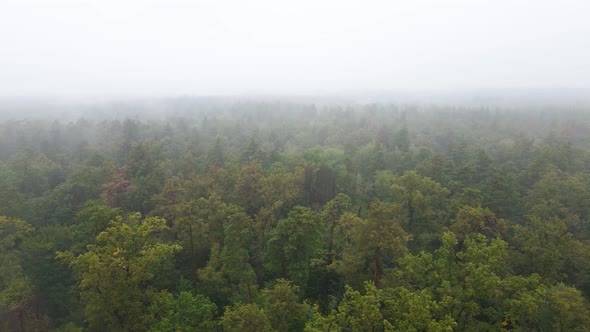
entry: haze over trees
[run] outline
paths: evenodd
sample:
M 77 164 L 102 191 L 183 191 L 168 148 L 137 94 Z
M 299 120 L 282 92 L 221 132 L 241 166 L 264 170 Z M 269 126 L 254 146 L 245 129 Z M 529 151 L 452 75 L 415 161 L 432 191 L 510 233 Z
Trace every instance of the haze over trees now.
M 0 331 L 566 331 L 590 331 L 590 114 L 582 108 L 496 108 L 390 103 L 361 103 L 179 98 L 156 103 L 138 101 L 82 108 L 62 117 L 31 112 L 22 118 L 4 116 L 0 126 Z

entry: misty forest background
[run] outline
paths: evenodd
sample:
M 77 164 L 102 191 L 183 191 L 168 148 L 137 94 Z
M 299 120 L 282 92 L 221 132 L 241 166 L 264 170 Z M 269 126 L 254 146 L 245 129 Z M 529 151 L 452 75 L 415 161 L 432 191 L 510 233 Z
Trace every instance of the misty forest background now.
M 175 99 L 155 106 L 138 102 L 114 103 L 76 113 L 26 113 L 26 118 L 5 116 L 0 122 L 0 331 L 505 331 L 590 331 L 590 113 L 581 109 L 452 107 L 387 104 L 315 104 L 299 102 Z

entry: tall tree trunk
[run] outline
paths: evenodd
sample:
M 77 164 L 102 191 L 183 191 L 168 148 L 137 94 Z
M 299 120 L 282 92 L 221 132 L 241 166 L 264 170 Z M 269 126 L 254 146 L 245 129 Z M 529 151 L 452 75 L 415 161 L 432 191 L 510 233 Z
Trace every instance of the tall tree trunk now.
M 251 290 L 250 281 L 246 281 L 247 290 L 248 294 L 248 300 L 249 304 L 252 304 L 253 302 Z
M 280 277 L 283 278 L 287 277 L 286 276 L 286 272 L 285 259 L 282 255 L 281 257 L 280 264 L 281 270 L 280 274 L 281 273 Z
M 333 241 L 336 223 L 333 219 L 332 222 L 330 226 L 329 238 L 328 245 L 328 258 L 327 265 L 331 265 L 333 262 L 334 255 L 333 250 Z
M 381 249 L 378 245 L 375 249 L 375 266 L 374 283 L 376 287 L 380 287 L 379 286 L 381 274 Z
M 26 331 L 25 324 L 25 315 L 24 313 L 25 309 L 21 307 L 21 308 L 18 309 L 18 317 L 20 330 L 21 332 L 25 332 Z
M 195 296 L 198 294 L 197 281 L 196 261 L 194 249 L 193 236 L 192 227 L 192 223 L 189 222 L 189 234 L 191 250 L 191 259 L 192 275 L 192 279 Z
M 409 195 L 407 205 L 408 203 L 408 231 L 411 232 L 413 231 L 414 221 L 414 217 L 415 213 L 413 203 L 413 201 Z

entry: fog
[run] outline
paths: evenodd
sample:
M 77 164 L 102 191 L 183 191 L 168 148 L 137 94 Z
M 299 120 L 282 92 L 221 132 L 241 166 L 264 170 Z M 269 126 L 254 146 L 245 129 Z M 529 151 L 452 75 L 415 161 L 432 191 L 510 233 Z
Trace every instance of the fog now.
M 370 91 L 456 91 L 480 89 L 583 89 L 590 87 L 590 22 L 588 18 L 590 3 L 584 0 L 546 1 L 485 1 L 481 0 L 419 1 L 216 1 L 144 0 L 140 1 L 88 0 L 1 0 L 0 8 L 0 96 L 156 96 L 179 95 L 309 94 L 342 94 Z

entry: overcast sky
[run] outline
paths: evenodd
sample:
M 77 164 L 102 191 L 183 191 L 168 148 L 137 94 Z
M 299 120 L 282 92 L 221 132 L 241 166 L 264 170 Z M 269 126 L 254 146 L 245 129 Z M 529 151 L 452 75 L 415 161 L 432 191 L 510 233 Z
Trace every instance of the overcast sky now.
M 398 1 L 292 0 L 190 1 L 168 0 L 0 0 L 0 96 L 57 95 L 213 95 L 286 93 L 291 94 L 377 90 L 525 88 L 590 88 L 590 1 L 496 0 L 410 0 Z

